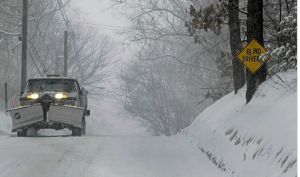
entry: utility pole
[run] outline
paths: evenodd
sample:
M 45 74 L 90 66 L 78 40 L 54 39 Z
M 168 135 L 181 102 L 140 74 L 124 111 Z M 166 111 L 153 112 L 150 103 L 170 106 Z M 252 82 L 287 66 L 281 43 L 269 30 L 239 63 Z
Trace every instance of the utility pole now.
M 8 95 L 7 91 L 8 93 L 7 87 L 7 83 L 6 81 L 4 87 L 5 85 L 5 111 L 7 111 L 8 107 L 8 96 L 7 93 Z
M 21 76 L 21 93 L 22 95 L 25 89 L 27 77 L 27 31 L 28 13 L 28 0 L 23 0 L 23 13 L 22 30 L 22 59 Z
M 67 77 L 67 66 L 68 52 L 68 31 L 64 31 L 64 67 L 63 76 L 66 77 Z

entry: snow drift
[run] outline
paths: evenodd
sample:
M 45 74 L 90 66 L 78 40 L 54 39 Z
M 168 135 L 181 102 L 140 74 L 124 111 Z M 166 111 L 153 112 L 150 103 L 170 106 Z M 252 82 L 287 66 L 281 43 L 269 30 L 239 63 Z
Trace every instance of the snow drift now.
M 7 135 L 10 134 L 12 127 L 11 118 L 10 116 L 5 114 L 1 112 L 0 113 L 0 135 L 5 135 L 3 134 Z
M 247 104 L 245 98 L 246 88 L 241 89 L 237 94 L 231 93 L 225 96 L 201 113 L 189 127 L 183 130 L 179 136 L 186 139 L 201 151 L 219 168 L 234 177 L 263 177 L 267 176 L 274 177 L 278 176 L 283 177 L 297 176 L 297 71 L 291 70 L 286 73 L 282 73 L 269 79 L 260 86 L 257 91 L 251 102 Z

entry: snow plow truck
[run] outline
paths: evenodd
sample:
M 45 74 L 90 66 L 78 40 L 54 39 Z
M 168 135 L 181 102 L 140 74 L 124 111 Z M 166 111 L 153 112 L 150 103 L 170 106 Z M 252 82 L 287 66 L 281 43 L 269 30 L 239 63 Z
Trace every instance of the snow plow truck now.
M 85 117 L 90 115 L 90 110 L 87 109 L 88 100 L 87 99 L 88 91 L 81 86 L 76 79 L 54 75 L 48 75 L 47 77 L 28 79 L 24 93 L 20 97 L 18 107 L 8 110 L 12 119 L 12 132 L 17 132 L 17 137 L 26 137 L 29 130 L 35 134 L 41 129 L 50 129 L 61 130 L 66 128 L 72 131 L 72 136 L 80 136 L 85 134 L 86 130 L 86 126 Z

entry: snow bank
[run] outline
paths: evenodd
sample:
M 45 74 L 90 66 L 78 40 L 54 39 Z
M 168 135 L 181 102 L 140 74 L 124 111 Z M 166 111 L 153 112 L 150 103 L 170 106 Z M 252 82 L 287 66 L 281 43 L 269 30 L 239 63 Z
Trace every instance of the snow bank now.
M 285 177 L 296 176 L 297 172 L 297 75 L 297 71 L 292 70 L 269 79 L 261 85 L 250 103 L 246 104 L 245 98 L 246 88 L 241 89 L 235 96 L 233 92 L 225 96 L 209 107 L 196 118 L 192 125 L 182 131 L 180 135 L 202 151 L 216 165 L 222 170 L 235 177 L 263 177 L 267 176 L 276 177 L 276 176 Z
M 0 113 L 0 135 L 11 134 L 12 124 L 10 116 L 5 114 L 1 112 Z

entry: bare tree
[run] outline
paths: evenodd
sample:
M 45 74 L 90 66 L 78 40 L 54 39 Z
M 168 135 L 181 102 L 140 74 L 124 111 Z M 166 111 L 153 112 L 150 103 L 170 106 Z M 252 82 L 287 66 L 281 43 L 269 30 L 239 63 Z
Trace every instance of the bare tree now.
M 230 31 L 224 31 L 227 33 L 229 32 L 230 38 L 230 43 L 231 51 L 230 55 L 227 59 L 231 60 L 230 65 L 232 68 L 232 73 L 234 89 L 235 93 L 244 86 L 245 82 L 245 68 L 243 64 L 238 60 L 237 55 L 241 51 L 242 47 L 240 27 L 239 2 L 238 0 L 229 0 L 228 2 L 222 1 L 216 3 L 212 3 L 202 8 L 196 9 L 192 4 L 189 12 L 192 17 L 192 19 L 186 23 L 186 25 L 191 35 L 194 36 L 195 44 L 201 42 L 201 38 L 199 38 L 199 32 L 203 31 L 208 32 L 210 31 L 214 33 L 218 36 L 222 33 L 222 26 L 228 25 Z M 227 72 L 229 62 L 226 62 L 226 58 L 223 57 L 219 62 L 224 71 L 222 73 L 232 74 Z M 225 54 L 226 52 L 221 51 Z
M 10 80 L 12 85 L 19 87 L 20 75 L 20 65 L 19 61 L 21 61 L 20 48 L 21 33 L 22 21 L 22 5 L 19 1 L 15 0 L 5 1 L 0 1 L 0 15 L 1 13 L 0 22 L 1 25 L 0 30 L 0 50 L 1 58 L 0 63 L 0 68 L 3 73 L 1 74 L 0 83 Z M 62 8 L 56 5 L 56 1 L 53 0 L 41 1 L 34 0 L 29 2 L 29 36 L 34 37 L 37 33 L 39 24 L 43 22 L 47 18 L 54 15 L 58 11 Z M 63 3 L 63 7 L 68 4 L 69 0 L 65 0 Z M 29 70 L 31 70 L 30 67 L 32 65 L 29 65 Z M 36 45 L 39 46 L 40 44 Z
M 84 85 L 90 88 L 91 93 L 98 93 L 97 88 L 101 88 L 98 82 L 103 82 L 108 76 L 111 69 L 109 65 L 113 63 L 113 59 L 117 51 L 113 41 L 109 37 L 100 35 L 95 29 L 79 27 L 72 27 L 69 20 L 78 16 L 69 6 L 70 0 L 48 0 L 44 1 L 32 0 L 29 4 L 28 35 L 28 74 L 29 78 L 49 74 L 60 74 L 59 71 L 63 64 L 59 61 L 64 59 L 60 57 L 63 55 L 63 37 L 65 29 L 69 30 L 70 35 L 69 42 L 69 73 L 80 80 Z M 0 83 L 9 80 L 13 86 L 19 87 L 20 77 L 20 63 L 21 59 L 20 44 L 19 38 L 22 25 L 21 21 L 22 7 L 17 0 L 10 1 L 1 1 L 0 4 L 0 52 L 1 56 L 0 63 Z
M 72 76 L 77 78 L 83 85 L 88 87 L 90 92 L 94 94 L 99 94 L 99 89 L 103 89 L 103 83 L 109 78 L 111 73 L 114 68 L 113 64 L 116 62 L 115 57 L 119 52 L 119 50 L 114 42 L 109 36 L 99 35 L 98 31 L 88 29 L 87 31 L 77 30 L 73 35 L 73 36 L 70 48 L 70 54 L 68 71 Z
M 183 83 L 188 81 L 183 79 L 184 74 L 180 70 L 180 66 L 177 64 L 172 64 L 165 60 L 155 61 L 154 60 L 141 62 L 137 61 L 130 62 L 120 75 L 121 82 L 121 86 L 120 88 L 124 96 L 123 105 L 126 111 L 127 111 L 134 117 L 138 118 L 148 130 L 148 131 L 154 135 L 164 135 L 169 136 L 178 132 L 189 125 L 194 119 L 198 112 L 199 106 L 198 108 L 195 100 L 186 88 Z
M 138 60 L 167 60 L 170 62 L 176 62 L 182 65 L 182 68 L 188 70 L 192 80 L 196 78 L 200 81 L 212 78 L 213 82 L 210 83 L 212 88 L 215 88 L 223 84 L 219 89 L 228 87 L 226 91 L 224 90 L 220 92 L 224 94 L 232 90 L 231 81 L 232 83 L 231 74 L 232 69 L 230 64 L 227 68 L 218 66 L 219 64 L 230 61 L 228 53 L 229 47 L 228 49 L 229 35 L 221 35 L 217 38 L 213 33 L 201 33 L 199 36 L 199 43 L 195 44 L 193 39 L 185 26 L 186 22 L 191 18 L 186 11 L 192 1 L 181 1 L 177 0 L 173 1 L 169 0 L 157 1 L 152 0 L 140 2 L 140 1 L 125 1 L 116 2 L 116 7 L 125 11 L 124 14 L 132 23 L 130 29 L 124 32 L 128 37 L 130 44 L 135 43 L 138 49 Z M 163 47 L 167 43 L 175 49 L 173 51 L 160 49 L 156 47 L 158 45 Z M 198 87 L 201 88 L 203 84 L 207 85 L 209 82 L 203 83 Z M 205 94 L 208 92 L 204 92 L 201 94 Z

